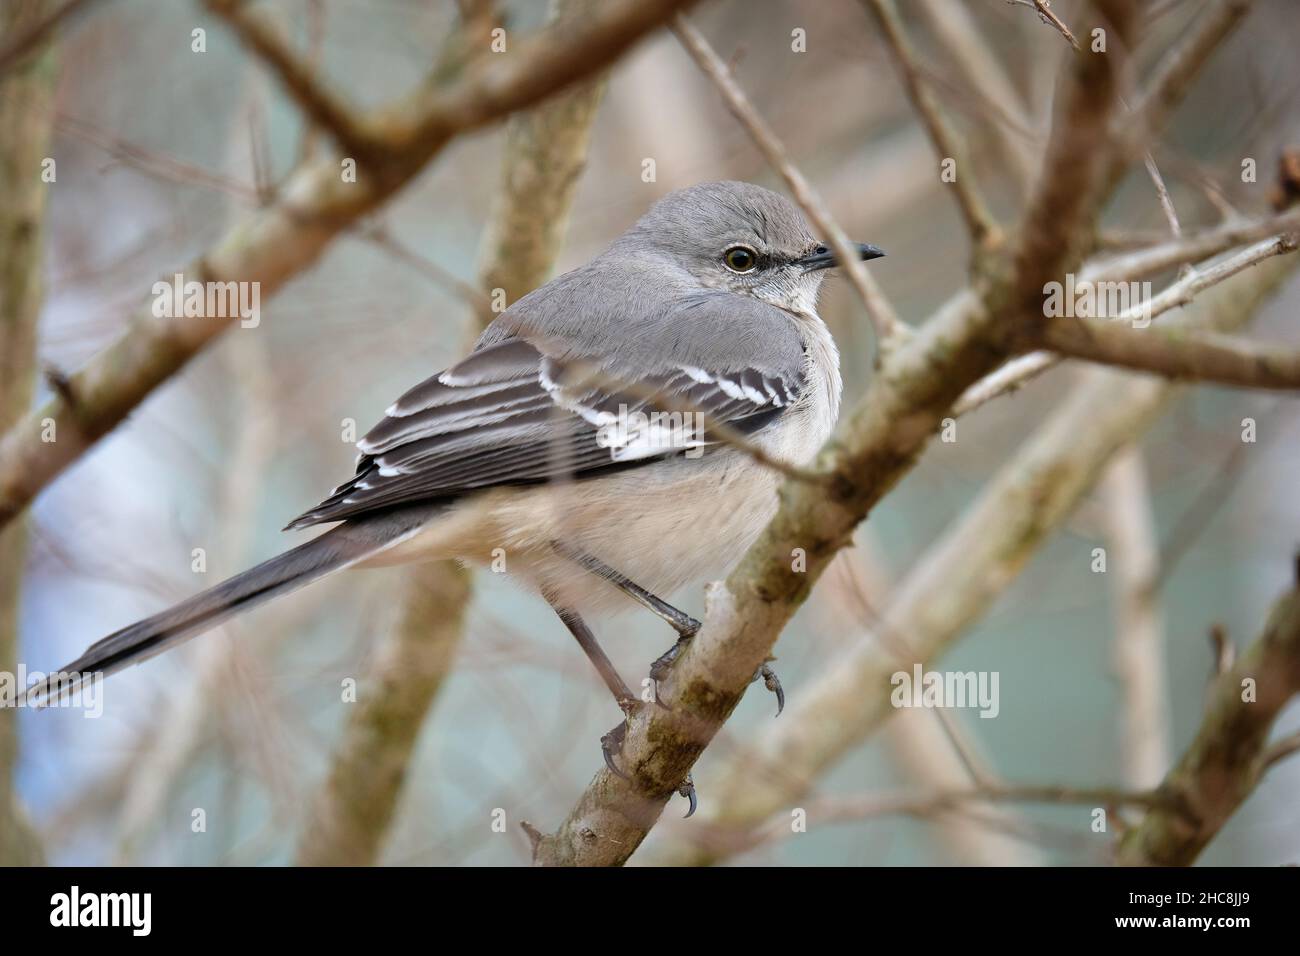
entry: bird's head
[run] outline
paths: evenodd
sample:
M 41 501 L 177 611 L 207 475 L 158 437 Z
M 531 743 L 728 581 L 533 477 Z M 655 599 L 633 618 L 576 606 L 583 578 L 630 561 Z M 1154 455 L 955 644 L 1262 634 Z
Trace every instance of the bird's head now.
M 825 270 L 839 264 L 828 244 L 817 239 L 799 208 L 779 194 L 752 184 L 730 181 L 701 184 L 676 191 L 658 201 L 622 239 L 665 267 L 682 269 L 703 287 L 752 296 L 783 309 L 801 314 L 813 312 Z M 854 244 L 863 261 L 885 255 L 873 245 Z

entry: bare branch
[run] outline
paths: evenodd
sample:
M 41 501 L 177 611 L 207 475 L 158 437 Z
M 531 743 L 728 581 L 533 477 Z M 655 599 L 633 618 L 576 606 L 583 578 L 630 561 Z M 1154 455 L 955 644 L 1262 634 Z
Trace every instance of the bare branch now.
M 1036 152 L 1009 135 L 1006 126 L 1008 122 L 1027 140 L 1033 124 L 1023 97 L 981 34 L 978 24 L 962 0 L 923 0 L 917 5 L 944 51 L 943 59 L 961 69 L 963 85 L 977 91 L 984 103 L 1004 117 L 1006 121 L 990 124 L 995 142 L 1004 159 L 1014 169 L 1016 185 L 1024 192 L 1030 187 L 1037 171 Z
M 47 41 L 56 29 L 79 16 L 93 0 L 65 0 L 59 5 L 52 8 L 36 22 L 28 24 L 23 32 L 15 39 L 9 41 L 0 53 L 0 76 L 4 75 L 24 57 Z
M 940 161 L 950 160 L 955 162 L 957 173 L 952 183 L 962 215 L 975 246 L 994 243 L 999 240 L 999 232 L 979 192 L 972 165 L 968 161 L 956 132 L 950 125 L 937 97 L 920 72 L 920 68 L 893 0 L 863 0 L 864 4 L 873 15 L 883 32 L 908 94 L 928 133 Z
M 1124 254 L 1104 257 L 1090 263 L 1083 276 L 1090 281 L 1127 282 L 1146 278 L 1185 264 L 1195 263 L 1243 244 L 1269 239 L 1273 240 L 1300 232 L 1300 209 L 1283 214 L 1260 219 L 1231 222 L 1210 229 L 1185 233 L 1179 238 L 1147 246 Z
M 1170 49 L 1155 67 L 1133 109 L 1131 116 L 1126 119 L 1128 143 L 1136 144 L 1149 141 L 1151 134 L 1161 129 L 1208 59 L 1239 24 L 1252 7 L 1253 0 L 1215 0 L 1198 19 L 1184 40 Z
M 1157 192 L 1158 199 L 1163 213 L 1169 226 L 1171 234 L 1176 238 L 1182 236 L 1182 228 L 1167 187 L 1153 156 L 1148 152 L 1144 159 L 1144 164 L 1150 178 Z
M 1076 52 L 1079 48 L 1078 40 L 1069 28 L 1050 8 L 1050 0 L 1019 0 L 1020 5 L 1028 6 L 1037 11 L 1043 21 L 1054 27 Z
M 33 55 L 18 58 L 11 73 L 0 72 L 0 184 L 0 429 L 20 419 L 30 406 L 37 377 L 37 326 L 43 302 L 42 276 L 48 187 L 36 173 L 48 152 L 55 109 L 56 70 L 46 41 L 52 17 L 42 18 L 43 2 L 29 2 L 0 5 L 0 41 L 19 35 L 18 45 Z M 0 699 L 0 866 L 40 864 L 43 850 L 12 785 L 19 755 L 17 712 Z M 17 673 L 19 610 L 29 537 L 25 521 L 0 530 L 0 674 Z
M 500 313 L 493 308 L 492 290 L 502 290 L 504 308 L 546 280 L 554 268 L 566 232 L 575 188 L 586 165 L 592 122 L 606 85 L 602 76 L 569 89 L 536 109 L 515 114 L 507 123 L 505 162 L 494 206 L 486 228 L 480 259 L 480 287 L 487 295 L 476 310 L 477 324 L 484 328 Z M 582 6 L 587 17 L 597 8 L 595 3 L 567 4 L 571 7 Z
M 292 50 L 268 15 L 247 9 L 246 0 L 205 0 L 207 8 L 228 23 L 241 39 L 275 74 L 289 94 L 312 122 L 326 130 L 338 143 L 346 155 L 354 157 L 370 156 L 386 145 L 365 123 L 360 113 L 351 105 L 344 102 L 322 82 L 315 68 Z
M 329 779 L 314 799 L 295 859 L 299 866 L 374 865 L 384 845 L 425 715 L 448 672 L 462 631 L 464 613 L 470 591 L 469 571 L 449 564 L 433 566 L 435 573 L 408 575 L 402 619 L 380 645 L 373 669 L 359 688 L 359 697 L 332 760 Z
M 1212 267 L 1188 273 L 1147 302 L 1135 306 L 1116 317 L 1116 321 L 1131 321 L 1139 316 L 1152 321 L 1170 310 L 1188 305 L 1198 294 L 1271 257 L 1292 251 L 1298 242 L 1295 233 L 1277 236 L 1248 248 Z M 1042 351 L 1036 351 L 1012 360 L 968 389 L 954 407 L 954 414 L 961 417 L 995 398 L 1014 391 L 1060 362 L 1060 355 Z M 1138 254 L 1119 262 L 1105 262 L 1085 270 L 1083 282 L 1128 281 L 1156 268 L 1156 263 L 1171 265 L 1172 253 L 1162 251 L 1151 255 Z M 1236 225 L 1230 230 L 1214 230 L 1216 242 L 1229 235 L 1250 235 L 1259 224 L 1248 229 Z M 1296 215 L 1267 220 L 1270 226 L 1283 222 L 1295 226 Z M 1194 249 L 1208 248 L 1211 243 L 1195 240 Z M 1191 248 L 1180 244 L 1178 248 L 1185 250 Z
M 1154 786 L 1169 766 L 1169 738 L 1164 648 L 1164 621 L 1158 599 L 1159 551 L 1147 472 L 1140 448 L 1134 443 L 1119 453 L 1101 483 L 1101 500 L 1115 609 L 1115 630 L 1111 648 L 1112 672 L 1120 687 L 1121 705 L 1118 712 L 1118 738 L 1124 766 L 1123 783 L 1136 787 Z
M 1274 604 L 1261 637 L 1214 684 L 1210 705 L 1199 732 L 1177 765 L 1166 776 L 1159 790 L 1169 798 L 1169 805 L 1154 808 L 1121 840 L 1118 862 L 1129 865 L 1189 866 L 1252 791 L 1267 768 L 1296 747 L 1294 737 L 1269 748 L 1266 740 L 1280 711 L 1300 693 L 1300 559 L 1296 559 L 1295 577 L 1288 591 Z
M 858 252 L 832 217 L 823 201 L 800 171 L 791 163 L 783 145 L 749 101 L 732 76 L 729 69 L 704 38 L 683 16 L 677 16 L 673 23 L 673 31 L 700 68 L 719 90 L 731 111 L 746 129 L 769 163 L 782 177 L 796 200 L 831 247 L 862 301 L 881 344 L 898 333 L 903 327 L 893 309 L 861 261 Z
M 1300 388 L 1300 350 L 1258 344 L 1231 336 L 1159 328 L 1139 329 L 1120 324 L 1081 319 L 1049 319 L 1033 334 L 1036 342 L 1061 355 L 1175 378 L 1249 388 L 1290 390 Z

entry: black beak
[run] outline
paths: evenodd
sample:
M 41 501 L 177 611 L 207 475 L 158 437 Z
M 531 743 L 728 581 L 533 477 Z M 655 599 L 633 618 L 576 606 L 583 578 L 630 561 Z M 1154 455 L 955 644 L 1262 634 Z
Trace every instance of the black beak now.
M 829 268 L 840 265 L 833 250 L 825 245 L 819 245 L 812 253 L 799 261 L 806 272 Z M 885 252 L 877 247 L 868 244 L 854 243 L 862 261 L 866 261 L 886 256 Z

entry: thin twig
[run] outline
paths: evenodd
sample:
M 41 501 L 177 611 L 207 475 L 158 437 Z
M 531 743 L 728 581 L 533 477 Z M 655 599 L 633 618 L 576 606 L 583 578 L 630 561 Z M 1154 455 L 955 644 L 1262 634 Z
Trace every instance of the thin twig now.
M 265 13 L 248 10 L 244 0 L 206 0 L 207 8 L 231 25 L 240 38 L 275 74 L 289 94 L 308 117 L 334 137 L 346 155 L 352 157 L 367 156 L 384 146 L 377 133 L 369 128 L 361 112 L 345 102 L 322 82 L 311 60 L 303 58 L 289 48 L 287 42 Z
M 876 332 L 878 341 L 884 343 L 904 328 L 893 309 L 861 261 L 859 253 L 832 217 L 823 201 L 800 171 L 792 164 L 782 143 L 752 105 L 731 74 L 726 65 L 704 38 L 683 16 L 677 14 L 672 23 L 673 31 L 704 74 L 712 81 L 722 95 L 729 109 L 747 131 L 769 163 L 782 177 L 796 200 L 816 227 L 822 232 L 861 299 Z
M 996 243 L 1000 232 L 979 192 L 973 167 L 967 159 L 957 134 L 950 124 L 937 97 L 921 73 L 916 55 L 907 37 L 904 26 L 892 0 L 862 0 L 881 27 L 910 99 L 928 133 L 940 161 L 954 163 L 955 168 L 952 183 L 960 210 L 975 246 Z

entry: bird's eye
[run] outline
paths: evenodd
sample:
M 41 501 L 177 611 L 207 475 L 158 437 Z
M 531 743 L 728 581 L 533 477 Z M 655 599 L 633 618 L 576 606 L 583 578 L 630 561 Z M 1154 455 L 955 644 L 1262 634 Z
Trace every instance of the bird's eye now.
M 729 269 L 738 273 L 746 273 L 752 271 L 757 265 L 757 255 L 752 249 L 742 246 L 736 246 L 726 250 L 723 256 L 724 262 Z

